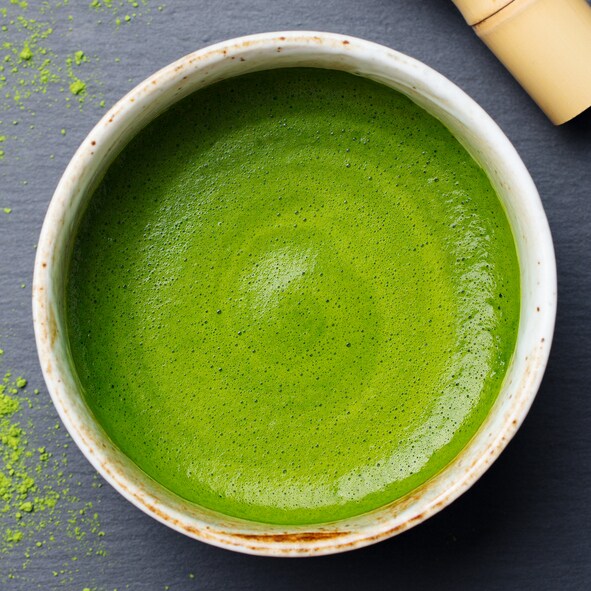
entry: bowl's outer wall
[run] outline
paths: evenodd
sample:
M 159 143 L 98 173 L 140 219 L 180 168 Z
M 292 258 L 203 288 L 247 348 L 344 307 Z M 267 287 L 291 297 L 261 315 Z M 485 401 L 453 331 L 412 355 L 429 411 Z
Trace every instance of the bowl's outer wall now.
M 71 436 L 92 464 L 120 493 L 145 512 L 178 531 L 215 545 L 253 554 L 303 556 L 334 553 L 364 546 L 408 529 L 443 508 L 471 486 L 502 451 L 523 421 L 539 387 L 549 354 L 556 311 L 556 273 L 553 246 L 546 218 L 534 184 L 510 142 L 483 110 L 452 83 L 423 64 L 388 48 L 354 38 L 317 32 L 287 32 L 256 35 L 220 43 L 185 57 L 148 78 L 122 99 L 100 121 L 79 148 L 62 177 L 49 208 L 38 245 L 33 290 L 33 313 L 38 351 L 44 376 L 56 407 Z M 328 525 L 290 527 L 261 524 L 228 517 L 188 503 L 149 478 L 112 444 L 83 401 L 68 348 L 64 303 L 64 290 L 73 235 L 93 188 L 115 156 L 140 129 L 178 100 L 203 87 L 226 78 L 258 70 L 294 66 L 307 66 L 342 70 L 368 77 L 402 92 L 444 122 L 486 171 L 505 207 L 514 232 L 520 261 L 522 290 L 521 317 L 517 347 L 502 390 L 492 410 L 474 439 L 446 469 L 406 498 L 367 514 Z

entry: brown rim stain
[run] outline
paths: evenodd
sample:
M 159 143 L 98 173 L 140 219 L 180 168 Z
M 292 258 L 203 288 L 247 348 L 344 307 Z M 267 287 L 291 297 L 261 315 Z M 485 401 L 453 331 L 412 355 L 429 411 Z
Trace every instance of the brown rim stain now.
M 302 532 L 275 534 L 252 534 L 231 532 L 230 536 L 247 541 L 265 543 L 279 543 L 283 544 L 302 543 L 309 543 L 319 541 L 336 539 L 343 536 L 350 535 L 351 532 L 333 531 L 321 531 L 315 532 Z

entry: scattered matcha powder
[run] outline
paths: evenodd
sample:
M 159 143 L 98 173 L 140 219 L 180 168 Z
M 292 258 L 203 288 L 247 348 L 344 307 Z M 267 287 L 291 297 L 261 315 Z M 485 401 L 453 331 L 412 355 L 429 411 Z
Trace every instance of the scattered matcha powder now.
M 87 59 L 83 51 L 76 51 L 74 55 L 75 65 L 80 65 L 84 62 L 88 60 Z
M 148 0 L 92 0 L 88 6 L 92 9 L 108 18 L 113 19 L 114 24 L 118 28 L 124 23 L 128 23 L 133 19 L 144 17 L 151 12 L 150 4 Z M 157 11 L 161 11 L 165 5 L 157 6 Z M 131 9 L 134 9 L 130 12 L 127 12 Z
M 23 50 L 20 52 L 19 56 L 21 60 L 25 61 L 29 61 L 33 56 L 34 55 L 29 46 L 28 42 L 25 42 Z
M 19 562 L 21 568 L 9 572 L 0 568 L 0 589 L 7 580 L 27 583 L 26 572 L 35 557 L 52 556 L 51 551 L 63 549 L 64 536 L 69 540 L 67 545 L 69 554 L 52 574 L 64 585 L 70 584 L 78 570 L 79 557 L 106 556 L 103 542 L 104 532 L 101 528 L 99 516 L 91 502 L 85 502 L 74 493 L 74 488 L 82 487 L 82 483 L 73 481 L 73 475 L 68 473 L 66 449 L 69 443 L 63 443 L 64 435 L 55 436 L 56 429 L 50 427 L 46 433 L 38 433 L 31 418 L 25 430 L 23 408 L 35 409 L 26 389 L 28 380 L 20 376 L 15 378 L 7 371 L 0 383 L 0 563 L 10 555 L 12 563 Z M 35 448 L 33 441 L 39 437 L 45 444 Z M 102 486 L 96 474 L 93 487 Z
M 86 91 L 86 84 L 77 78 L 75 81 L 70 84 L 70 92 L 74 95 L 81 95 L 85 93 Z
M 52 36 L 67 34 L 74 30 L 76 23 L 73 15 L 66 14 L 71 0 L 45 0 L 41 2 L 28 2 L 17 0 L 8 0 L 0 8 L 0 112 L 14 110 L 31 112 L 30 107 L 34 95 L 46 95 L 50 104 L 64 101 L 68 109 L 73 101 L 77 101 L 81 107 L 89 99 L 95 104 L 103 101 L 99 95 L 101 84 L 93 75 L 99 60 L 97 56 L 91 56 L 81 48 L 68 55 L 61 54 L 53 48 Z M 103 21 L 112 22 L 116 26 L 146 17 L 151 13 L 150 0 L 93 0 L 88 3 L 89 15 L 94 15 L 94 26 L 101 26 Z M 4 155 L 5 150 L 0 150 L 0 161 Z M 64 32 L 64 23 L 71 24 Z M 157 11 L 161 11 L 164 5 L 160 5 Z

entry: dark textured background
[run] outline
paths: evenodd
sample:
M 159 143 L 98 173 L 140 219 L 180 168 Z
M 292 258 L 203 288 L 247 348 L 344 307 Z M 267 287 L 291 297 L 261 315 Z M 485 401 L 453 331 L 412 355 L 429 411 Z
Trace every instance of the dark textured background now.
M 163 9 L 120 29 L 100 25 L 87 15 L 89 0 L 79 0 L 67 9 L 80 25 L 52 42 L 69 50 L 81 49 L 101 57 L 98 65 L 107 107 L 153 71 L 193 50 L 238 35 L 281 29 L 313 29 L 346 33 L 382 43 L 424 61 L 458 84 L 490 113 L 517 148 L 539 189 L 554 237 L 559 269 L 559 308 L 554 345 L 546 377 L 531 412 L 521 430 L 500 459 L 469 492 L 437 516 L 401 536 L 353 553 L 322 558 L 291 560 L 243 556 L 195 542 L 160 525 L 128 503 L 108 486 L 93 488 L 93 469 L 75 447 L 68 449 L 69 469 L 81 483 L 79 497 L 98 506 L 107 556 L 93 556 L 80 561 L 74 574 L 63 580 L 50 574 L 71 542 L 65 539 L 31 561 L 21 578 L 0 583 L 1 589 L 92 589 L 172 590 L 419 589 L 591 589 L 591 358 L 591 289 L 591 207 L 591 112 L 559 128 L 553 127 L 517 84 L 473 34 L 448 0 L 263 0 L 223 2 L 196 0 L 169 0 Z M 0 207 L 9 201 L 14 213 L 0 217 L 0 346 L 6 350 L 0 370 L 12 368 L 42 389 L 41 398 L 46 401 L 33 338 L 29 296 L 35 244 L 53 189 L 77 146 L 97 121 L 102 111 L 88 104 L 83 110 L 49 107 L 44 96 L 36 99 L 35 132 L 27 132 L 0 164 Z M 57 416 L 52 406 L 42 402 L 31 416 L 37 427 L 54 424 Z M 0 573 L 21 569 L 22 555 L 0 555 Z

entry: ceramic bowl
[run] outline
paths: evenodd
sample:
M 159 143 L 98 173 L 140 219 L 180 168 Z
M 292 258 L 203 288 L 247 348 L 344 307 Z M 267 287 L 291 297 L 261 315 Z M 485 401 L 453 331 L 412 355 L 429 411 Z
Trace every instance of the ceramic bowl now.
M 470 487 L 501 453 L 524 419 L 539 387 L 550 351 L 556 308 L 556 273 L 552 239 L 539 196 L 527 170 L 509 140 L 487 114 L 452 82 L 423 64 L 389 48 L 351 37 L 319 32 L 285 32 L 254 35 L 217 44 L 188 55 L 146 79 L 109 110 L 83 142 L 66 169 L 49 206 L 38 245 L 34 279 L 33 310 L 37 348 L 48 389 L 61 418 L 79 448 L 101 475 L 127 499 L 156 519 L 182 533 L 214 545 L 251 554 L 282 556 L 311 556 L 351 550 L 393 536 L 417 524 L 442 509 Z M 310 526 L 282 526 L 257 523 L 229 517 L 185 501 L 152 480 L 113 445 L 84 402 L 70 355 L 66 330 L 64 294 L 70 252 L 77 225 L 98 180 L 123 146 L 152 119 L 188 94 L 224 79 L 254 71 L 295 66 L 344 70 L 399 90 L 445 124 L 487 173 L 506 210 L 515 237 L 521 269 L 522 300 L 517 347 L 498 399 L 475 437 L 442 472 L 404 498 L 366 514 L 336 522 Z

